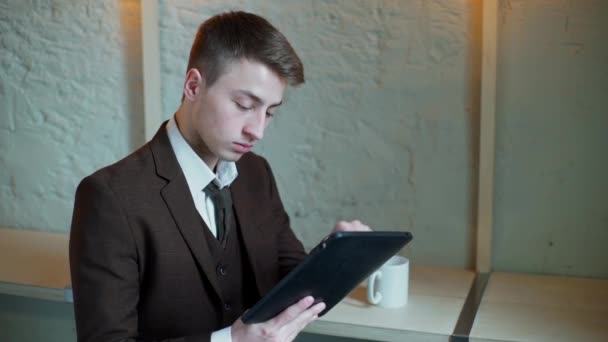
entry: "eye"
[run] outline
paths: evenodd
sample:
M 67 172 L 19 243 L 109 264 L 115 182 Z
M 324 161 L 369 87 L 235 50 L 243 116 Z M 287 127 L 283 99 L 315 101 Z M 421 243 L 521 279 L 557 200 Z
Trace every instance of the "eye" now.
M 268 112 L 266 112 L 266 116 L 269 118 L 273 118 L 274 117 L 274 113 Z
M 249 107 L 245 106 L 240 103 L 236 101 L 234 101 L 234 102 L 239 109 L 245 111 L 251 110 L 254 107 Z

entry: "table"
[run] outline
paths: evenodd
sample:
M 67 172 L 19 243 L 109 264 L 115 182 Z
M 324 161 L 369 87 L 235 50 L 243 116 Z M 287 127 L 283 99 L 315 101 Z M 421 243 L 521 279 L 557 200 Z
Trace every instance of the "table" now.
M 608 280 L 562 277 L 499 272 L 491 274 L 475 319 L 469 340 L 478 342 L 499 341 L 608 341 Z M 468 270 L 411 265 L 409 302 L 406 307 L 397 309 L 385 309 L 366 304 L 366 288 L 360 286 L 326 315 L 307 327 L 304 331 L 309 333 L 384 341 L 447 341 L 453 332 L 464 303 L 475 277 L 475 272 Z M 69 238 L 67 234 L 0 228 L 0 293 L 57 301 L 72 301 L 68 257 L 68 244 Z
M 57 233 L 41 232 L 18 229 L 0 228 L 0 293 L 57 301 L 72 302 L 72 294 L 68 258 L 68 248 L 69 236 L 64 233 Z
M 411 265 L 409 302 L 406 307 L 395 309 L 386 309 L 370 305 L 366 302 L 366 289 L 362 286 L 357 288 L 327 314 L 308 326 L 304 331 L 310 333 L 383 341 L 448 341 L 450 336 L 453 332 L 464 303 L 475 277 L 475 273 L 469 270 L 419 266 Z
M 492 273 L 476 316 L 470 336 L 470 341 L 608 341 L 608 280 L 509 273 Z

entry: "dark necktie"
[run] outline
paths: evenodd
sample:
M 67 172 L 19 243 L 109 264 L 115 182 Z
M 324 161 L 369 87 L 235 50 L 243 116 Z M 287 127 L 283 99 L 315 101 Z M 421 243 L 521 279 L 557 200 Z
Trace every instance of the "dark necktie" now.
M 215 210 L 215 218 L 217 233 L 217 239 L 222 243 L 222 247 L 225 247 L 226 239 L 229 230 L 232 224 L 233 217 L 232 200 L 230 190 L 228 186 L 223 187 L 221 191 L 213 181 L 205 187 L 204 191 L 210 198 L 213 201 Z

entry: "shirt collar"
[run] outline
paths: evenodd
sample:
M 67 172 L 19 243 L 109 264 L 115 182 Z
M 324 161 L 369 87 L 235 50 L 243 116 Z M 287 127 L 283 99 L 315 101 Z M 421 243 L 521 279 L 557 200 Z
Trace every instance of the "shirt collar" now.
M 238 174 L 235 162 L 219 160 L 217 167 L 217 174 L 214 173 L 200 157 L 196 154 L 192 148 L 186 141 L 176 124 L 175 117 L 171 117 L 166 127 L 170 143 L 185 177 L 193 198 L 197 198 L 194 195 L 201 192 L 210 182 L 214 181 L 220 189 L 231 184 L 237 178 Z

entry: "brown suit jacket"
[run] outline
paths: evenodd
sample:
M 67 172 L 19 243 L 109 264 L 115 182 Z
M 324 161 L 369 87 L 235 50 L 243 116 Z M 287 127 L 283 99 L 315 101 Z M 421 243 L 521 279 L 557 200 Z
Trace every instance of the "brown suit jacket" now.
M 143 340 L 190 341 L 208 341 L 212 331 L 222 328 L 219 316 L 221 305 L 215 268 L 193 200 L 168 138 L 165 123 L 150 142 L 124 159 L 85 178 L 77 188 L 70 238 L 70 261 L 78 341 L 128 341 Z M 282 205 L 270 167 L 264 159 L 249 152 L 237 162 L 238 176 L 231 188 L 236 215 L 241 227 L 243 242 L 254 276 L 258 293 L 263 295 L 306 256 L 303 247 L 290 228 L 289 219 Z

